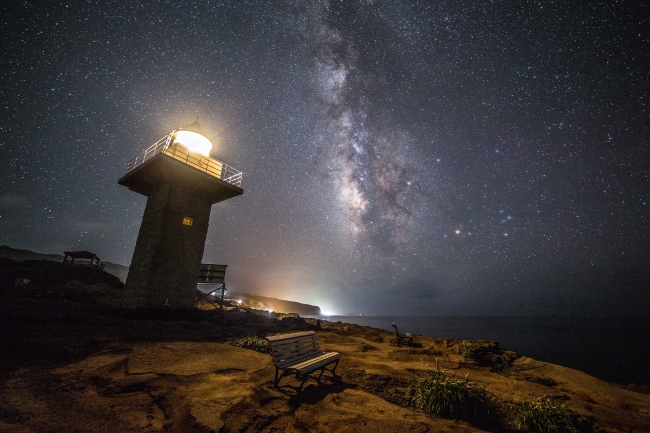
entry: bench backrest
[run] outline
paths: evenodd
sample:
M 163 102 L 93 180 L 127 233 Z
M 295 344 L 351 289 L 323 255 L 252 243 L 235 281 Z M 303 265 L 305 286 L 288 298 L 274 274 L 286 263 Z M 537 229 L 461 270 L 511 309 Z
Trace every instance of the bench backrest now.
M 295 364 L 318 356 L 324 353 L 320 348 L 315 331 L 302 332 L 265 337 L 271 345 L 274 364 L 279 368 L 283 368 L 286 366 Z

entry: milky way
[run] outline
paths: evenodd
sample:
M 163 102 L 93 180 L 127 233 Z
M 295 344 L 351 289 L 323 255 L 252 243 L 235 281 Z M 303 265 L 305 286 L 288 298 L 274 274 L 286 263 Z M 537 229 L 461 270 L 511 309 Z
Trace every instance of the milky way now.
M 643 4 L 525 2 L 519 5 L 466 2 L 313 1 L 309 2 L 123 2 L 43 4 L 28 2 L 3 6 L 0 87 L 3 103 L 0 124 L 0 244 L 50 253 L 87 248 L 109 261 L 129 265 L 146 199 L 118 186 L 125 162 L 167 133 L 197 118 L 216 144 L 211 155 L 243 171 L 244 195 L 214 206 L 204 262 L 229 264 L 229 288 L 317 304 L 327 311 L 382 314 L 642 314 L 650 299 L 649 236 L 650 163 L 648 95 L 650 91 L 650 10 Z

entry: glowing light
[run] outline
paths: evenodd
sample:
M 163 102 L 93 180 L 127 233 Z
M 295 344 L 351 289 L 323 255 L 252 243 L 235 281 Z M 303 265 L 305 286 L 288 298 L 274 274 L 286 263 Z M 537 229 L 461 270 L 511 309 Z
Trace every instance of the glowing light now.
M 242 302 L 242 300 L 237 300 L 237 301 L 240 305 Z
M 213 146 L 209 139 L 202 135 L 198 133 L 191 131 L 182 130 L 178 131 L 174 134 L 175 142 L 185 146 L 189 151 L 199 153 L 203 155 L 208 156 Z
M 455 230 L 456 235 L 457 234 L 460 234 L 460 230 Z

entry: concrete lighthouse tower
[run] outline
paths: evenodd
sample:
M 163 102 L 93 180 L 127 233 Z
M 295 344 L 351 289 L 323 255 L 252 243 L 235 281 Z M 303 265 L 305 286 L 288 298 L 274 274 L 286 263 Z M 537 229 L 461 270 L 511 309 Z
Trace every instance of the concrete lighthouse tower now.
M 196 122 L 188 126 L 171 132 L 127 163 L 126 174 L 117 182 L 133 191 L 148 197 L 125 287 L 125 295 L 121 305 L 126 308 L 191 308 L 194 304 L 195 295 L 209 222 L 211 206 L 221 201 L 243 194 L 241 187 L 242 173 L 208 155 L 213 145 Z

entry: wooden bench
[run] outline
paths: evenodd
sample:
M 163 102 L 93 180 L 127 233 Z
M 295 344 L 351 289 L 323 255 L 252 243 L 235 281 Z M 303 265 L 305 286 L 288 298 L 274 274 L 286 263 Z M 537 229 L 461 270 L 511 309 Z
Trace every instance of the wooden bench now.
M 316 380 L 319 384 L 322 375 L 329 364 L 335 363 L 334 367 L 328 370 L 336 377 L 335 370 L 339 362 L 340 354 L 336 352 L 323 352 L 320 348 L 316 335 L 314 331 L 278 335 L 266 337 L 271 345 L 273 361 L 276 368 L 274 387 L 278 388 L 279 380 L 286 374 L 295 372 L 297 378 L 302 378 L 301 388 L 311 372 L 321 369 L 320 374 Z M 279 376 L 280 369 L 284 372 Z
M 398 347 L 402 345 L 403 344 L 410 346 L 413 342 L 413 338 L 411 334 L 409 333 L 400 333 L 395 323 L 392 323 L 392 325 L 395 329 L 397 337 L 397 343 Z

